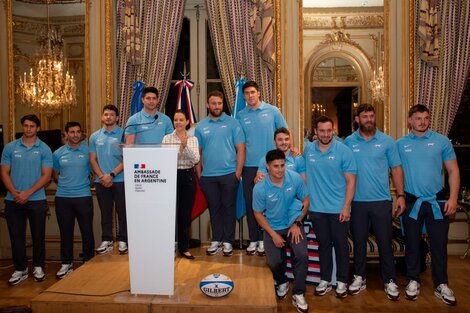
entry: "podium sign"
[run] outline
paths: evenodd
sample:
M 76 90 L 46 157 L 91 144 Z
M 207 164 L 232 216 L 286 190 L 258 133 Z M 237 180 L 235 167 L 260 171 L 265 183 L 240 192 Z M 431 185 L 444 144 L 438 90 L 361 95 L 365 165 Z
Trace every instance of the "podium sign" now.
M 130 285 L 132 294 L 174 295 L 174 268 L 176 192 L 177 168 L 177 148 L 173 146 L 140 146 L 132 145 L 123 147 L 124 170 L 128 235 L 129 254 Z

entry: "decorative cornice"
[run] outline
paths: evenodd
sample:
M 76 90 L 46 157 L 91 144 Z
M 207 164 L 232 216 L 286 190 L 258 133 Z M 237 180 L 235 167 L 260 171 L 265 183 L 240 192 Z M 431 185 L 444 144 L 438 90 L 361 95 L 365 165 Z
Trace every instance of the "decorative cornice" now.
M 373 8 L 376 10 L 349 10 L 331 11 L 304 9 L 303 14 L 303 29 L 320 29 L 343 28 L 351 29 L 376 28 L 384 28 L 384 12 L 383 8 Z
M 85 36 L 85 15 L 79 16 L 61 17 L 57 18 L 55 17 L 50 20 L 51 25 L 60 27 L 62 37 L 79 36 Z M 47 34 L 47 19 L 43 18 L 39 18 L 20 16 L 13 16 L 13 31 L 16 33 L 22 33 L 26 34 L 35 35 L 42 33 Z

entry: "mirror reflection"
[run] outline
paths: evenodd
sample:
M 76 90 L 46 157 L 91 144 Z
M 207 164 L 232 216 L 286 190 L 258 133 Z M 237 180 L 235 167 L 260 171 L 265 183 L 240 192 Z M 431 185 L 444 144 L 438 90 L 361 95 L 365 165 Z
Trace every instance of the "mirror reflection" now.
M 24 114 L 36 113 L 40 117 L 42 130 L 62 129 L 65 122 L 72 120 L 79 121 L 83 126 L 87 125 L 87 108 L 85 64 L 85 38 L 86 34 L 85 19 L 86 5 L 83 1 L 53 1 L 29 0 L 13 0 L 12 5 L 13 33 L 13 60 L 15 100 L 15 121 L 19 120 Z M 20 123 L 15 123 L 15 132 L 22 132 Z
M 333 119 L 335 123 L 335 131 L 338 136 L 344 138 L 353 132 L 353 110 L 360 103 L 369 102 L 376 106 L 378 128 L 384 129 L 383 117 L 385 98 L 376 97 L 372 94 L 371 83 L 376 75 L 386 62 L 384 51 L 386 40 L 384 36 L 384 0 L 364 1 L 353 0 L 347 1 L 335 0 L 326 2 L 303 0 L 303 30 L 305 105 L 304 127 L 306 134 L 311 134 L 313 122 L 319 115 L 324 114 Z

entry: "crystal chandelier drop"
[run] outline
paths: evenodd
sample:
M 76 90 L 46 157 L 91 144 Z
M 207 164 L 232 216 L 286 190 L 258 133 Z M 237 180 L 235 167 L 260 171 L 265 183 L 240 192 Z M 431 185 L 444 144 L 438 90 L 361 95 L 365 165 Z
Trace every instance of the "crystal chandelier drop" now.
M 63 55 L 63 42 L 60 33 L 57 29 L 52 30 L 49 21 L 49 2 L 47 2 L 47 37 L 42 41 L 37 60 L 35 71 L 32 67 L 28 76 L 26 72 L 20 78 L 18 91 L 22 103 L 29 106 L 40 113 L 50 117 L 59 114 L 62 110 L 74 107 L 77 103 L 77 90 L 74 77 L 66 70 L 67 62 Z
M 370 81 L 370 87 L 372 95 L 373 100 L 377 102 L 383 102 L 385 98 L 385 88 L 384 75 L 382 67 L 379 67 L 379 71 L 377 76 L 375 69 L 374 72 L 373 80 Z

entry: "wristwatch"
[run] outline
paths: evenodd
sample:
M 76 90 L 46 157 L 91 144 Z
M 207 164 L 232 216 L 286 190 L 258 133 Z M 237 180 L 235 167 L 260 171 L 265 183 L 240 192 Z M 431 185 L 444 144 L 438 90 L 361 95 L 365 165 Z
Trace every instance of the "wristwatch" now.
M 397 199 L 401 197 L 406 198 L 406 195 L 404 194 L 398 194 L 397 197 Z
M 115 176 L 114 172 L 111 172 L 110 175 L 112 178 L 115 178 L 116 174 Z
M 302 222 L 297 220 L 293 222 L 295 223 L 294 224 L 298 226 L 299 227 L 303 226 L 302 225 Z

